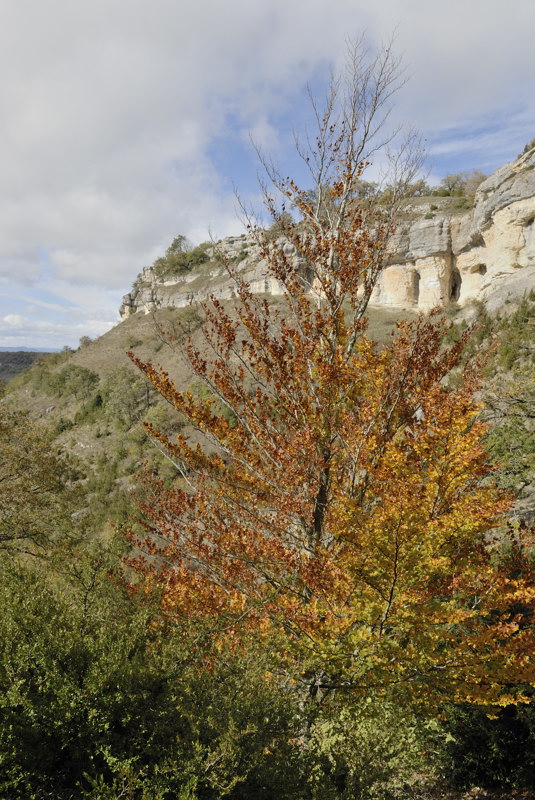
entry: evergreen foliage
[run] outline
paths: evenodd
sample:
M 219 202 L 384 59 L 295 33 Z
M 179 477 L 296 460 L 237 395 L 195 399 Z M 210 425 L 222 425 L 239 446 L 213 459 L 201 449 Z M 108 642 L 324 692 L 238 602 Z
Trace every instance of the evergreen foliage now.
M 483 710 L 464 705 L 450 709 L 444 727 L 444 762 L 447 766 L 450 784 L 457 789 L 466 790 L 473 786 L 479 786 L 489 790 L 504 789 L 509 792 L 515 789 L 522 791 L 535 791 L 535 716 L 533 704 L 517 706 L 508 706 L 490 717 Z
M 207 242 L 199 245 L 193 248 L 188 244 L 186 238 L 182 235 L 178 235 L 173 241 L 166 251 L 165 255 L 159 258 L 154 262 L 153 266 L 155 277 L 159 280 L 165 280 L 188 272 L 209 260 L 207 249 L 211 247 L 211 243 Z

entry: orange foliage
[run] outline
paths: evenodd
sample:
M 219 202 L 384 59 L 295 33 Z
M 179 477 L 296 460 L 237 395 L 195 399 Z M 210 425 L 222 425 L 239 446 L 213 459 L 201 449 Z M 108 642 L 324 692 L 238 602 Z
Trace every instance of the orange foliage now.
M 365 165 L 355 163 L 343 135 L 325 146 L 339 178 L 331 183 L 328 210 L 310 202 L 291 180 L 281 180 L 278 187 L 304 220 L 296 224 L 268 198 L 268 207 L 307 265 L 305 271 L 279 245 L 263 241 L 267 269 L 284 289 L 282 308 L 254 295 L 235 273 L 238 298 L 231 311 L 214 298 L 205 307 L 204 347 L 186 344 L 185 353 L 196 375 L 211 389 L 213 400 L 179 391 L 162 368 L 133 359 L 160 393 L 205 436 L 207 447 L 191 446 L 184 434 L 172 439 L 148 425 L 147 429 L 180 468 L 183 477 L 169 490 L 155 479 L 151 498 L 143 507 L 148 534 L 141 546 L 151 557 L 140 567 L 159 576 L 168 614 L 187 617 L 211 615 L 227 630 L 277 631 L 285 637 L 287 653 L 322 691 L 402 688 L 407 694 L 499 704 L 507 687 L 533 681 L 533 576 L 523 532 L 514 537 L 514 562 L 495 560 L 487 535 L 510 505 L 510 499 L 495 489 L 482 438 L 485 430 L 473 397 L 477 384 L 476 372 L 466 368 L 460 385 L 452 386 L 446 378 L 459 364 L 466 338 L 449 348 L 443 345 L 444 325 L 437 313 L 400 325 L 387 345 L 379 347 L 366 336 L 365 310 L 385 259 L 394 219 L 381 208 L 359 207 L 354 189 Z M 221 403 L 233 413 L 222 416 Z

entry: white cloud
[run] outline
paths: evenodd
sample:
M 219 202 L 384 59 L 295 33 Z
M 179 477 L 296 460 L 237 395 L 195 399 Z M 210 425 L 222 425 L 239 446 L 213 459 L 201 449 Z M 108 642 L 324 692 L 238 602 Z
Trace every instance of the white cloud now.
M 9 314 L 3 317 L 2 322 L 9 328 L 20 328 L 25 324 L 25 319 L 20 315 L 13 314 Z
M 114 309 L 141 267 L 152 262 L 178 232 L 195 241 L 238 231 L 232 180 L 247 199 L 254 192 L 255 164 L 247 149 L 249 131 L 260 145 L 284 161 L 292 127 L 300 129 L 305 82 L 318 86 L 332 61 L 341 64 L 345 38 L 365 30 L 371 43 L 385 40 L 398 25 L 397 43 L 412 76 L 399 95 L 399 112 L 421 128 L 429 140 L 435 174 L 471 166 L 492 169 L 515 155 L 535 132 L 535 98 L 532 91 L 535 57 L 532 41 L 535 8 L 530 0 L 504 4 L 495 0 L 451 0 L 448 4 L 397 0 L 378 0 L 373 6 L 364 0 L 199 0 L 189 4 L 168 0 L 96 0 L 74 3 L 70 0 L 3 0 L 0 10 L 0 276 L 28 287 L 49 289 L 57 281 L 73 290 L 90 320 L 89 301 L 102 308 Z M 223 142 L 217 157 L 213 147 Z

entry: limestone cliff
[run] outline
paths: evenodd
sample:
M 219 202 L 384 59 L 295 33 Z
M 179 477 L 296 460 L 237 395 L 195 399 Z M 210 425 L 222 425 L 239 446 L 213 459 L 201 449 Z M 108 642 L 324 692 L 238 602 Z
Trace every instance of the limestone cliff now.
M 374 291 L 371 303 L 378 306 L 427 309 L 453 300 L 462 305 L 471 300 L 480 300 L 491 306 L 501 304 L 508 296 L 517 297 L 535 286 L 535 148 L 515 161 L 500 168 L 479 186 L 472 209 L 463 212 L 452 208 L 451 198 L 417 198 L 399 224 L 390 246 L 391 257 Z M 167 306 L 182 307 L 212 295 L 227 300 L 234 296 L 234 288 L 223 266 L 214 259 L 194 271 L 165 281 L 158 281 L 152 268 L 144 268 L 131 291 L 123 299 L 120 311 L 122 319 L 137 311 L 149 312 L 154 309 Z M 255 292 L 277 295 L 281 288 L 268 275 L 257 244 L 251 236 L 229 237 L 217 243 L 216 248 L 242 272 Z M 293 245 L 279 241 L 280 246 L 288 248 L 288 254 L 294 253 Z

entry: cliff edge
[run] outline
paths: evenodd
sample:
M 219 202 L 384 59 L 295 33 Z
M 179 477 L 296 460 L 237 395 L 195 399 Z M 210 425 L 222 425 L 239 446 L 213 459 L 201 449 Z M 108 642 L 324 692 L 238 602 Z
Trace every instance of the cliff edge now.
M 454 301 L 461 305 L 476 300 L 495 308 L 507 299 L 521 296 L 535 286 L 535 148 L 501 168 L 479 185 L 471 210 L 461 211 L 451 207 L 451 198 L 433 197 L 415 198 L 398 226 L 390 247 L 391 257 L 378 282 L 371 299 L 371 304 L 379 307 L 428 309 Z M 231 299 L 236 292 L 224 266 L 216 258 L 216 252 L 221 253 L 236 266 L 250 284 L 254 292 L 276 295 L 282 292 L 277 282 L 268 275 L 257 244 L 251 235 L 221 239 L 210 251 L 211 259 L 194 270 L 166 280 L 158 279 L 153 267 L 146 267 L 139 275 L 131 291 L 123 297 L 120 313 L 122 320 L 139 311 L 147 312 L 167 306 L 180 308 L 202 300 L 211 294 L 221 299 Z M 277 243 L 297 258 L 294 246 L 281 240 Z

